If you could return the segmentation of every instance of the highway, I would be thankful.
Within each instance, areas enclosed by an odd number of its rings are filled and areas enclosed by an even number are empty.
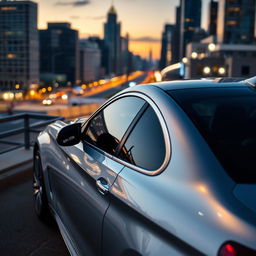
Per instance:
[[[30,174],[17,181],[13,180],[6,186],[0,186],[0,212],[0,255],[5,256],[67,256],[69,255],[61,236],[56,226],[51,227],[47,226],[40,222],[34,212],[33,206],[32,185],[31,175],[32,170],[30,170]]]
[[[109,89],[93,95],[92,98],[109,98],[109,97],[114,95],[114,94],[119,92],[120,91],[129,87],[129,83],[132,81],[130,81],[122,83],[120,86],[119,86]],[[140,84],[147,76],[147,74],[144,74],[134,79],[133,82],[137,83],[135,84]]]

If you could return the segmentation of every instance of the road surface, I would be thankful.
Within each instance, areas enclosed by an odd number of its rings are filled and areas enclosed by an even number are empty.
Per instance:
[[[108,98],[119,92],[124,89],[128,88],[130,82],[135,82],[136,84],[140,84],[146,78],[147,74],[144,74],[131,81],[128,81],[124,83],[119,86],[104,91],[96,94],[92,96],[89,97],[93,98]]]
[[[17,183],[13,182],[9,186],[5,186],[4,189],[0,187],[0,255],[5,256],[68,256],[69,254],[62,239],[57,227],[50,227],[45,225],[39,221],[34,212],[33,206],[32,187],[32,181],[30,177],[24,178]]]

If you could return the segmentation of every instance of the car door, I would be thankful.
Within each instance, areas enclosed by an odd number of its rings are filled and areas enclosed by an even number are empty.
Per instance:
[[[158,210],[160,199],[158,193],[161,191],[163,183],[167,181],[161,177],[161,173],[167,164],[170,156],[170,147],[167,129],[152,107],[148,106],[144,113],[127,136],[127,138],[123,143],[118,155],[118,157],[125,166],[119,174],[112,187],[110,192],[113,198],[110,203],[110,205],[104,218],[103,231],[103,250],[106,255],[122,255],[127,256],[132,255],[136,256],[145,255],[182,255],[177,253],[169,244],[165,242],[166,237],[161,234],[165,234],[158,229],[156,224],[159,220]]]
[[[122,170],[123,165],[112,160],[112,156],[118,148],[124,134],[145,103],[141,98],[128,96],[116,99],[96,113],[89,120],[83,127],[82,136],[82,142],[75,146],[64,148],[65,159],[63,160],[65,168],[61,171],[51,170],[51,174],[52,192],[55,198],[57,213],[66,229],[72,243],[80,255],[99,255],[101,252],[101,241],[103,217],[109,205],[109,197],[107,193],[114,182],[118,174]]]

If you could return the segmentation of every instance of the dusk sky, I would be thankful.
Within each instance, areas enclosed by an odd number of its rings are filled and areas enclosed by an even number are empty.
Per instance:
[[[162,30],[165,23],[173,23],[175,20],[175,6],[179,5],[179,0],[114,0],[116,1],[106,0],[33,0],[39,4],[39,28],[42,29],[46,28],[46,23],[55,21],[60,22],[68,22],[72,23],[72,28],[79,30],[80,37],[86,37],[92,35],[97,35],[103,38],[103,24],[106,20],[106,15],[113,1],[119,18],[118,19],[122,25],[122,35],[129,33],[131,39],[130,46],[130,50],[144,57],[148,57],[150,48],[152,49],[154,58],[159,58],[160,52],[160,42]],[[201,0],[204,4],[203,14],[204,12],[203,21],[205,21],[209,0]]]

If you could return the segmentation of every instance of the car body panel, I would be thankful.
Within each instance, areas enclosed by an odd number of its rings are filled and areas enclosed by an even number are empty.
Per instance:
[[[49,144],[45,143],[45,147],[42,148],[43,140],[55,140],[52,137],[57,135],[56,125],[49,126],[48,133],[53,135],[41,134],[40,139],[42,155],[48,155],[47,159],[43,159],[44,166],[43,167],[45,172],[44,176],[47,177],[47,187],[51,204],[67,230],[73,241],[76,241],[76,246],[79,251],[79,255],[100,255],[101,230],[103,217],[109,205],[109,201],[108,197],[103,197],[99,192],[96,185],[96,180],[100,177],[104,177],[108,182],[110,187],[123,167],[121,164],[115,163],[109,158],[89,146],[82,145],[81,143],[73,147],[61,147],[61,150],[54,142]],[[81,230],[81,226],[86,227]],[[88,240],[88,243],[83,242]],[[91,221],[93,218],[95,221]]]
[[[164,92],[165,84],[159,86],[153,85],[136,86],[119,93],[116,97],[121,97],[125,95],[139,95],[151,105],[157,114],[163,130],[168,133],[165,137],[167,149],[167,154],[164,166],[160,171],[151,173],[132,166],[115,157],[82,142],[75,146],[67,147],[59,147],[55,140],[58,132],[66,123],[58,122],[48,127],[38,138],[38,143],[42,157],[44,176],[50,203],[60,218],[69,235],[79,248],[79,255],[121,255],[125,256],[154,255],[217,255],[220,246],[227,241],[235,241],[256,250],[256,220],[254,211],[255,207],[255,200],[243,200],[251,190],[240,187],[230,178],[221,165],[198,130],[181,108],[171,97]],[[100,194],[95,184],[100,177],[107,179],[109,186],[109,193],[105,195]],[[200,86],[222,86],[211,82],[202,82]],[[179,83],[175,81],[172,88],[178,89]],[[181,87],[187,88],[189,83],[184,85],[181,81]],[[78,232],[79,224],[84,230]],[[195,82],[191,82],[192,86],[198,87]],[[49,176],[49,167],[53,169]],[[89,240],[92,247],[86,245]],[[233,86],[244,86],[240,83]],[[226,87],[234,84],[225,84]],[[168,90],[171,85],[167,85]]]
[[[255,240],[251,239],[255,233],[243,220],[249,213],[238,217],[235,215],[246,212],[246,209],[235,200],[232,194],[232,191],[235,184],[227,175],[222,168],[199,133],[191,122],[178,106],[174,103],[170,104],[169,99],[164,95],[160,96],[161,92],[154,96],[160,101],[156,103],[163,114],[168,121],[167,125],[171,140],[172,152],[170,163],[164,172],[157,176],[152,177],[148,177],[128,168],[123,169],[110,192],[118,199],[113,202],[122,201],[126,207],[132,208],[140,215],[172,234],[178,239],[186,241],[190,241],[190,245],[196,248],[202,248],[201,252],[207,255],[216,255],[218,249],[223,242],[230,239],[235,241],[248,236],[248,246],[255,247]],[[112,202],[107,213],[104,222],[104,229],[113,218],[111,214]],[[170,255],[190,255],[190,246],[187,251],[182,251],[174,253],[171,248]],[[143,245],[137,245],[136,249],[146,248],[141,255],[150,255],[149,248],[141,247]],[[129,231],[119,226],[111,228],[114,230],[123,230],[123,236]],[[230,202],[240,210],[230,209]],[[215,230],[218,225],[218,232],[208,232],[209,229]],[[128,242],[132,240],[132,234],[127,238]],[[208,239],[202,244],[207,233]],[[169,216],[176,218],[172,221]],[[105,233],[109,233],[109,230],[104,230]],[[129,215],[123,217],[129,219]],[[166,201],[171,203],[166,205]],[[138,225],[136,224],[134,230]]]

